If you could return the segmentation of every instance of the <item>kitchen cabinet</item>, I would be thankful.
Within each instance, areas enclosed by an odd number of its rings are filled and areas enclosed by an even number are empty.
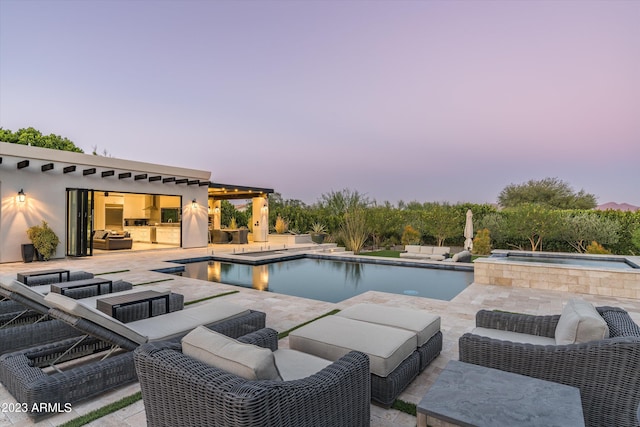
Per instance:
[[[140,242],[151,243],[151,227],[144,226],[126,227],[125,225],[124,230],[130,233],[130,235],[134,242]]]
[[[136,194],[129,194],[125,196],[124,211],[124,218],[145,218],[149,214],[144,212],[145,204],[146,200],[144,195]]]
[[[158,226],[156,229],[156,239],[158,243],[179,245],[180,243],[181,228],[178,226]]]

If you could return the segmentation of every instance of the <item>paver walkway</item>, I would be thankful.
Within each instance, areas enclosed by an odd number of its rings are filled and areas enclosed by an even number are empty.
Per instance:
[[[167,260],[199,257],[209,255],[211,250],[199,249],[171,249],[141,252],[122,252],[103,254],[88,258],[55,260],[44,263],[20,263],[4,264],[0,265],[3,276],[12,277],[19,271],[65,267],[74,270],[86,270],[98,275],[108,273],[109,278],[126,280],[135,284],[171,278],[152,285],[163,287],[185,295],[185,302],[237,289],[241,292],[221,297],[230,302],[267,313],[266,325],[280,332],[321,315],[335,308],[342,309],[357,303],[366,302],[394,306],[423,309],[441,316],[444,341],[442,354],[401,394],[400,399],[417,404],[449,360],[458,360],[458,338],[464,333],[471,330],[475,324],[475,313],[481,309],[497,309],[535,314],[556,314],[561,312],[563,303],[569,298],[578,296],[597,305],[623,306],[629,312],[636,322],[640,323],[640,300],[588,295],[579,295],[563,292],[513,288],[472,284],[451,301],[445,301],[379,292],[368,292],[335,304],[266,292],[159,273],[149,270],[172,266]],[[136,383],[105,394],[95,399],[73,405],[72,412],[53,416],[34,424],[25,414],[5,411],[0,413],[0,426],[55,426],[136,392],[140,386]],[[130,406],[93,422],[89,426],[145,426],[144,406],[141,400]],[[416,425],[416,418],[396,410],[388,410],[372,405],[372,427],[412,427]],[[17,402],[0,384],[0,406]],[[280,341],[280,347],[288,347],[288,339]],[[234,247],[230,246],[222,250],[233,251]]]

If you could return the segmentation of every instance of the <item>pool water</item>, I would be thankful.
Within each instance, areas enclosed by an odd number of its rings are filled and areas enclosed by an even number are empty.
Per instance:
[[[578,256],[555,257],[539,256],[515,256],[510,254],[507,256],[490,257],[499,261],[508,262],[528,262],[543,263],[565,265],[569,265],[600,268],[607,268],[627,270],[632,270],[636,267],[622,260],[592,259],[582,258]]]
[[[473,272],[441,269],[395,266],[321,259],[302,258],[259,265],[251,265],[214,261],[202,261],[185,264],[185,270],[179,274],[186,277],[223,283],[277,293],[335,303],[368,291],[378,291],[444,300],[450,300],[473,282]]]

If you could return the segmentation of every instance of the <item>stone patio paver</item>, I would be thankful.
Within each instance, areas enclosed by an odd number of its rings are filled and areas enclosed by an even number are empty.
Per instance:
[[[629,312],[636,322],[640,323],[640,300],[623,298],[578,294],[549,290],[539,290],[472,284],[451,301],[447,301],[370,291],[335,304],[193,279],[150,271],[176,265],[165,261],[211,255],[211,249],[167,249],[151,251],[126,251],[102,254],[85,258],[52,260],[45,263],[11,263],[2,265],[2,276],[15,278],[15,272],[63,267],[75,270],[86,270],[96,274],[127,270],[106,275],[115,279],[121,278],[136,284],[165,279],[169,280],[152,284],[184,294],[187,301],[235,290],[240,292],[222,297],[227,301],[267,313],[266,325],[281,332],[336,308],[341,309],[363,302],[426,310],[441,316],[441,327],[444,337],[443,351],[401,395],[399,399],[417,404],[450,360],[458,360],[458,337],[475,327],[475,313],[481,309],[497,309],[535,314],[560,314],[564,302],[573,297],[580,297],[596,305],[621,306]],[[0,427],[39,426],[55,426],[139,391],[139,386],[136,382],[87,401],[74,404],[72,413],[56,415],[34,424],[25,414],[0,413]],[[91,426],[141,426],[145,424],[144,404],[140,401],[89,424]],[[398,411],[372,405],[371,427],[415,427],[417,418]],[[15,399],[0,384],[0,403],[15,403]],[[215,252],[233,252],[233,245],[217,246]],[[288,338],[279,342],[280,347],[288,347]]]

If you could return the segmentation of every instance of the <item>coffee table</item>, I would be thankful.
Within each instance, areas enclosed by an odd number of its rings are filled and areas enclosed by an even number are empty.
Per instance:
[[[101,298],[96,301],[96,308],[102,312],[115,318],[121,321],[126,321],[126,317],[130,316],[117,310],[121,308],[143,303],[148,304],[148,317],[154,317],[153,306],[153,302],[157,300],[164,299],[165,305],[165,312],[154,314],[156,315],[170,313],[170,291],[161,292],[149,290],[134,293],[130,293],[123,295]]]
[[[113,291],[112,281],[107,279],[97,278],[90,278],[92,279],[87,279],[68,282],[57,283],[51,285],[50,291],[64,295],[67,290],[93,286],[97,286],[97,295],[101,295],[102,288],[100,285],[104,284],[108,284],[108,292],[104,293],[112,293]]]
[[[65,275],[68,282],[70,278],[70,271],[66,269],[51,269],[47,270],[34,271],[32,272],[17,273],[17,280],[28,286],[28,280],[30,277],[34,277],[48,275],[59,274],[59,282],[63,282],[62,281],[63,274],[67,274]]]
[[[569,386],[457,361],[450,361],[418,405],[418,427],[424,426],[507,427],[517,426],[522,427],[585,426],[579,389]]]

